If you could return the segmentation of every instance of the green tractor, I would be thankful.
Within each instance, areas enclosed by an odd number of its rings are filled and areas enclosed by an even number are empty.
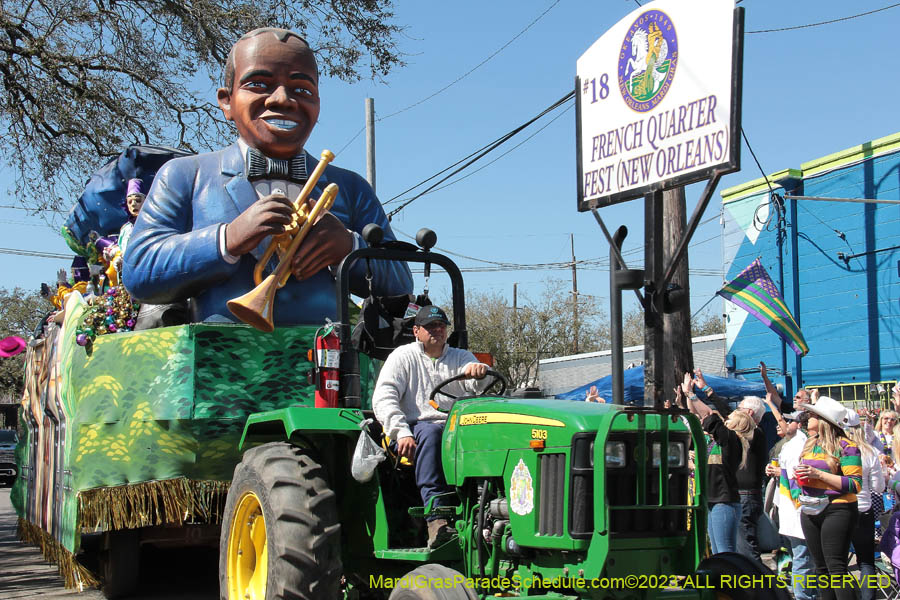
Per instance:
[[[251,415],[242,435],[243,460],[237,465],[227,499],[220,541],[220,596],[229,600],[295,598],[471,599],[492,597],[563,598],[787,598],[786,585],[762,564],[732,553],[707,557],[704,452],[697,452],[695,479],[689,464],[689,449],[706,447],[698,420],[684,411],[506,396],[502,375],[489,371],[502,388],[494,395],[458,398],[447,417],[441,457],[447,481],[456,491],[449,505],[421,507],[411,468],[392,458],[381,463],[370,480],[361,482],[350,476],[355,447],[361,435],[384,442],[366,399],[359,396],[358,353],[351,348],[347,309],[349,266],[358,260],[400,260],[442,266],[452,280],[455,335],[450,344],[466,348],[463,280],[457,266],[445,256],[431,252],[435,234],[423,229],[417,237],[418,247],[397,242],[379,246],[378,231],[367,231],[370,247],[349,254],[338,270],[341,408],[290,407]],[[458,535],[437,548],[425,548],[421,518],[434,515],[451,519]]]

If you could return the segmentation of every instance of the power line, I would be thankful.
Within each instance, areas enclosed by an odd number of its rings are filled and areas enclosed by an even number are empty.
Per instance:
[[[62,259],[71,260],[74,255],[68,255],[35,251],[29,250],[6,248],[0,248],[0,254],[6,254],[35,257],[57,259]]]
[[[44,212],[53,212],[63,214],[67,212],[62,210],[50,207],[32,208],[22,206],[8,205],[0,205],[0,209],[9,209],[31,211],[37,214]]]
[[[428,193],[436,192],[451,186],[477,173],[493,164],[509,154],[530,140],[553,123],[559,118],[567,113],[574,105],[568,107],[556,116],[518,144],[509,149],[498,157],[475,170],[465,175],[442,186],[435,188]]]
[[[574,89],[561,98],[530,120],[511,131],[500,138],[463,165],[423,191],[408,199],[399,206],[388,213],[389,218],[396,214],[413,202],[479,160],[545,115],[554,110],[570,99],[574,97]],[[435,177],[433,176],[424,181],[427,181]]]
[[[424,103],[437,96],[467,77],[475,71],[498,55],[539,21],[562,0],[557,0],[543,12],[497,50],[473,67],[468,71],[440,89],[426,97],[417,101],[410,105],[382,117],[377,117],[374,121],[379,122],[398,115]],[[366,129],[364,125],[341,148],[336,154],[338,155],[357,139],[361,133]]]
[[[437,96],[471,74],[496,56],[510,45],[539,21],[561,1],[557,0],[555,2],[512,38],[497,50],[468,71],[447,85],[428,96],[404,108],[377,119],[377,121],[382,121],[400,114],[417,106]]]
[[[900,6],[900,2],[870,11],[826,21],[802,25],[779,28],[762,30],[748,31],[745,33],[752,34],[789,31],[826,25],[850,20],[884,11]]]

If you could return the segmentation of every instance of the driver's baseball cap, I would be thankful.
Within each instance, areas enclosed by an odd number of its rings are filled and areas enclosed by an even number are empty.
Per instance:
[[[424,326],[435,322],[439,322],[449,326],[450,322],[445,312],[438,306],[431,305],[422,307],[417,311],[414,324],[418,326]]]

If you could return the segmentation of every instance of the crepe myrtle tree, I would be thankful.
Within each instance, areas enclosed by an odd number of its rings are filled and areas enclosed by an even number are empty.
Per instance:
[[[274,0],[252,3],[241,0],[6,0],[0,4],[0,126],[4,140],[0,154],[9,172],[15,174],[14,197],[24,207],[47,214],[64,210],[80,195],[88,175],[133,143],[172,145],[194,151],[215,149],[232,140],[234,134],[216,104],[215,89],[222,84],[222,70],[230,47],[243,33],[263,25],[293,29],[305,37],[317,56],[320,75],[351,81],[364,77],[381,78],[403,63],[395,41],[402,28],[394,23],[392,0]]]
[[[505,297],[495,292],[468,292],[466,302],[466,321],[470,350],[478,352],[490,352],[494,359],[494,368],[506,377],[512,389],[539,385],[539,359],[571,354],[573,338],[575,334],[571,295],[563,281],[548,281],[537,296],[519,295],[518,304],[514,309]],[[579,347],[580,352],[592,352],[609,347],[608,319],[597,298],[579,295],[578,315]]]

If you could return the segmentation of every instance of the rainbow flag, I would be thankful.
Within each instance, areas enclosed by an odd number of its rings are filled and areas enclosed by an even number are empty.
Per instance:
[[[726,284],[717,294],[746,310],[775,332],[800,356],[807,355],[809,348],[798,325],[788,309],[774,283],[757,258],[732,281]]]

